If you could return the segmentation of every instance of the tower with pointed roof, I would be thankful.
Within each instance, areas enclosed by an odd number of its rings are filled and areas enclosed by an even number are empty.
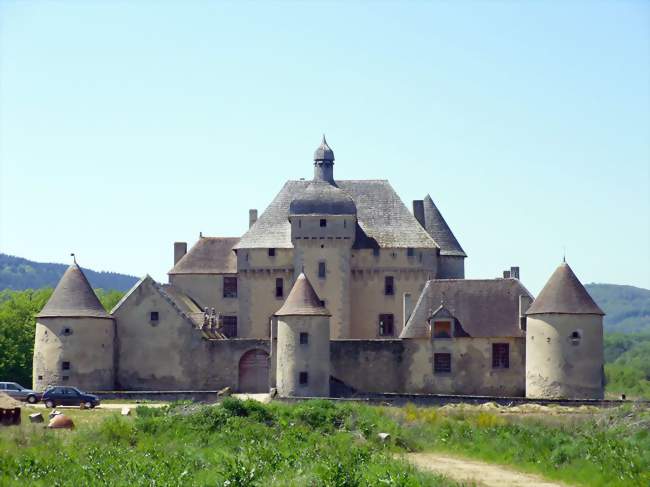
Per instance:
[[[282,397],[327,397],[330,393],[330,313],[325,307],[304,273],[300,273],[285,302],[275,315],[277,319],[277,358],[276,381],[278,394]]]
[[[84,273],[75,261],[64,273],[48,302],[36,317],[35,341],[33,363],[33,389],[43,390],[50,385],[72,385],[89,390],[113,390],[115,385],[115,372],[114,353],[115,327],[113,318],[104,309],[89,283]]]
[[[318,294],[332,312],[331,329],[332,338],[345,338],[350,336],[350,294],[351,250],[354,242],[357,222],[357,208],[351,196],[336,184],[333,174],[334,153],[323,136],[321,144],[314,153],[314,178],[294,197],[289,206],[288,218],[291,225],[291,241],[293,245],[293,259],[294,275],[304,272],[317,290]]]
[[[567,263],[563,262],[555,271],[526,313],[526,396],[532,398],[575,398],[602,399],[604,394],[603,319],[604,313],[593,300]]]

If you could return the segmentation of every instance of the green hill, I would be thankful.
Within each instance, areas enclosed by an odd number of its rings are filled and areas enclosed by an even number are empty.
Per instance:
[[[629,333],[650,332],[650,290],[631,286],[607,284],[597,284],[593,283],[585,286],[589,293],[606,314],[604,324],[606,333]]]
[[[69,265],[53,263],[39,263],[22,258],[0,253],[0,290],[8,289],[15,290],[54,288]],[[127,291],[139,280],[133,276],[109,272],[98,272],[83,268],[85,273],[93,288],[99,288],[109,290]]]

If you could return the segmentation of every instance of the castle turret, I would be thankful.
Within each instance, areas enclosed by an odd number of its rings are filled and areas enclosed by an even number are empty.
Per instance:
[[[351,249],[355,239],[357,219],[356,205],[350,195],[337,186],[333,177],[333,168],[334,154],[323,137],[323,141],[314,154],[314,179],[292,199],[289,210],[289,220],[291,224],[291,238],[294,250],[293,258],[294,269],[296,274],[302,270],[308,277],[332,314],[331,338],[349,338],[350,308],[350,267]]]
[[[582,398],[599,399],[603,397],[603,312],[594,301],[568,265],[564,261],[556,270],[526,313],[527,318],[526,331],[526,396],[533,398]]]
[[[276,312],[277,322],[277,358],[276,381],[278,394],[282,397],[329,397],[330,363],[330,313],[323,305],[304,273],[301,273],[282,307]]]
[[[90,391],[114,389],[114,349],[115,329],[113,317],[106,312],[92,289],[81,268],[75,262],[65,272],[49,300],[36,318],[36,323],[33,368],[33,389],[43,390],[50,385],[71,385]]]

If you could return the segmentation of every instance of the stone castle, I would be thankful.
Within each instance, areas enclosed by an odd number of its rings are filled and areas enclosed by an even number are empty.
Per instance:
[[[603,398],[603,314],[566,263],[560,265],[536,299],[522,286],[516,266],[497,279],[464,279],[465,253],[430,196],[413,202],[412,214],[386,180],[334,180],[334,154],[324,138],[314,155],[314,179],[288,181],[258,219],[256,210],[249,211],[249,229],[241,238],[201,237],[188,252],[186,242],[174,243],[174,262],[166,285],[144,276],[108,314],[102,307],[77,262],[68,268],[37,320],[33,367],[34,389],[67,384],[93,391],[120,390],[217,390],[227,386],[242,392],[267,392],[275,386],[280,396],[320,396],[379,393],[405,393],[570,398]]]

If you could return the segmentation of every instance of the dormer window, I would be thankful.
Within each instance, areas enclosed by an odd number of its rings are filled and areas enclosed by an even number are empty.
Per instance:
[[[437,320],[433,322],[433,338],[452,338],[452,322],[449,320]]]

